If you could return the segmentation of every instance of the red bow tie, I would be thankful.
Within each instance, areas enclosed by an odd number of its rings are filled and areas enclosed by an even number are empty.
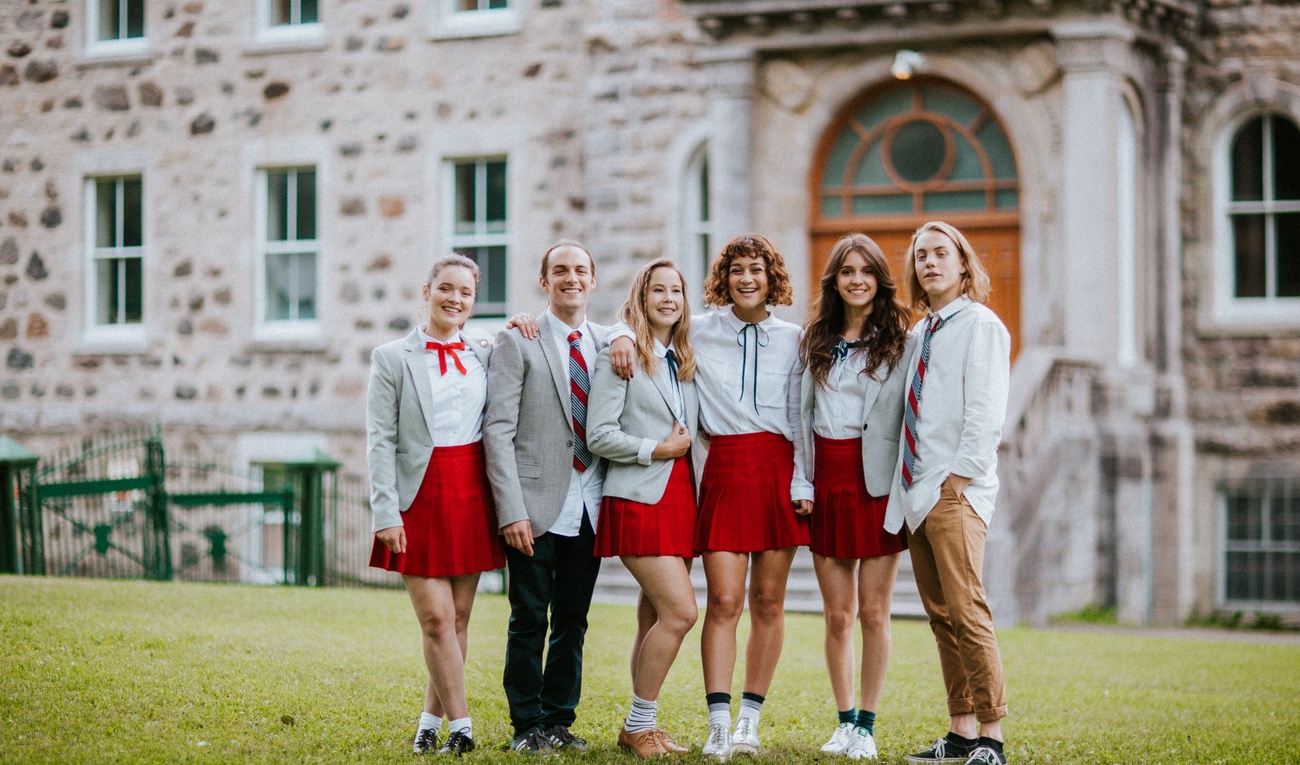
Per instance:
[[[455,352],[465,350],[466,346],[463,341],[446,343],[436,342],[426,342],[426,349],[430,351],[437,351],[439,356],[440,374],[445,375],[447,371],[447,358],[449,354],[458,371],[463,375],[467,374],[467,370]]]

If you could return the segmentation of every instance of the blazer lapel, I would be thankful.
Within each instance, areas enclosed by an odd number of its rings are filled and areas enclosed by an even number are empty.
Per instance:
[[[548,314],[544,314],[539,321],[539,341],[542,352],[550,369],[557,394],[561,403],[565,416],[566,421],[572,430],[572,417],[570,396],[567,371],[568,357],[560,358],[553,336],[554,332],[551,322],[555,320]]]
[[[427,360],[424,355],[425,350],[420,342],[418,329],[407,336],[404,348],[406,355],[406,366],[411,375],[428,432],[432,434],[434,430],[434,415],[432,399],[432,390],[428,374]]]
[[[668,407],[670,414],[676,417],[676,406],[675,397],[672,392],[671,380],[669,378],[669,368],[666,360],[661,359],[658,372],[650,378],[654,386]]]
[[[867,375],[867,386],[864,395],[863,423],[870,413],[882,389],[882,383]]]
[[[488,367],[491,353],[491,344],[487,339],[468,334],[461,332],[464,338],[468,347],[474,352],[478,359],[485,369]]]

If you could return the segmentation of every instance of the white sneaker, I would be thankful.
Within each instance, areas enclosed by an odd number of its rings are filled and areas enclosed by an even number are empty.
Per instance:
[[[840,723],[835,730],[832,736],[821,748],[822,752],[833,754],[843,754],[846,750],[855,729],[855,725],[851,722]]]
[[[869,759],[873,760],[878,759],[878,752],[872,734],[862,727],[854,727],[847,745],[843,753],[851,759]]]
[[[732,739],[729,727],[726,723],[711,723],[708,728],[708,735],[702,749],[702,755],[706,757],[715,757],[721,760],[725,760],[732,754]]]
[[[732,754],[756,754],[761,746],[756,730],[756,722],[751,718],[743,715],[738,717],[735,728],[731,736]]]

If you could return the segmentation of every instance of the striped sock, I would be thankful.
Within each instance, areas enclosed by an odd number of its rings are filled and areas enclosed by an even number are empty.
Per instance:
[[[857,713],[856,722],[856,726],[866,729],[868,733],[874,735],[874,730],[873,728],[876,717],[876,713],[865,710],[861,710]]]
[[[739,717],[751,718],[756,728],[758,726],[760,719],[762,705],[765,701],[765,697],[757,694],[745,691],[742,695],[742,699],[739,712]]]
[[[633,694],[631,708],[623,726],[628,733],[635,733],[655,728],[657,719],[657,701],[651,701],[645,700]]]
[[[731,697],[729,693],[716,692],[705,694],[709,712],[709,725],[719,724],[730,727],[731,721],[730,707]]]

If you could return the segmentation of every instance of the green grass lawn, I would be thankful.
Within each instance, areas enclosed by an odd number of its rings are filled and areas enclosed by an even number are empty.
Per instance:
[[[409,747],[425,683],[415,619],[403,592],[0,577],[0,762],[411,762]],[[1300,763],[1300,647],[1017,629],[1000,631],[1012,715],[1006,725],[1011,763]],[[831,761],[817,750],[834,726],[834,707],[822,659],[820,616],[790,615],[783,658],[760,727],[767,762]],[[901,620],[893,625],[894,657],[876,731],[883,761],[893,763],[946,730],[942,683],[927,625]],[[584,694],[575,731],[593,744],[585,763],[631,762],[613,743],[631,693],[626,656],[633,630],[633,612],[624,606],[594,606],[588,635]],[[509,726],[500,680],[508,607],[503,596],[480,595],[473,619],[467,682],[479,749],[467,761],[505,760]],[[661,695],[661,723],[683,742],[699,747],[706,726],[696,626]]]

